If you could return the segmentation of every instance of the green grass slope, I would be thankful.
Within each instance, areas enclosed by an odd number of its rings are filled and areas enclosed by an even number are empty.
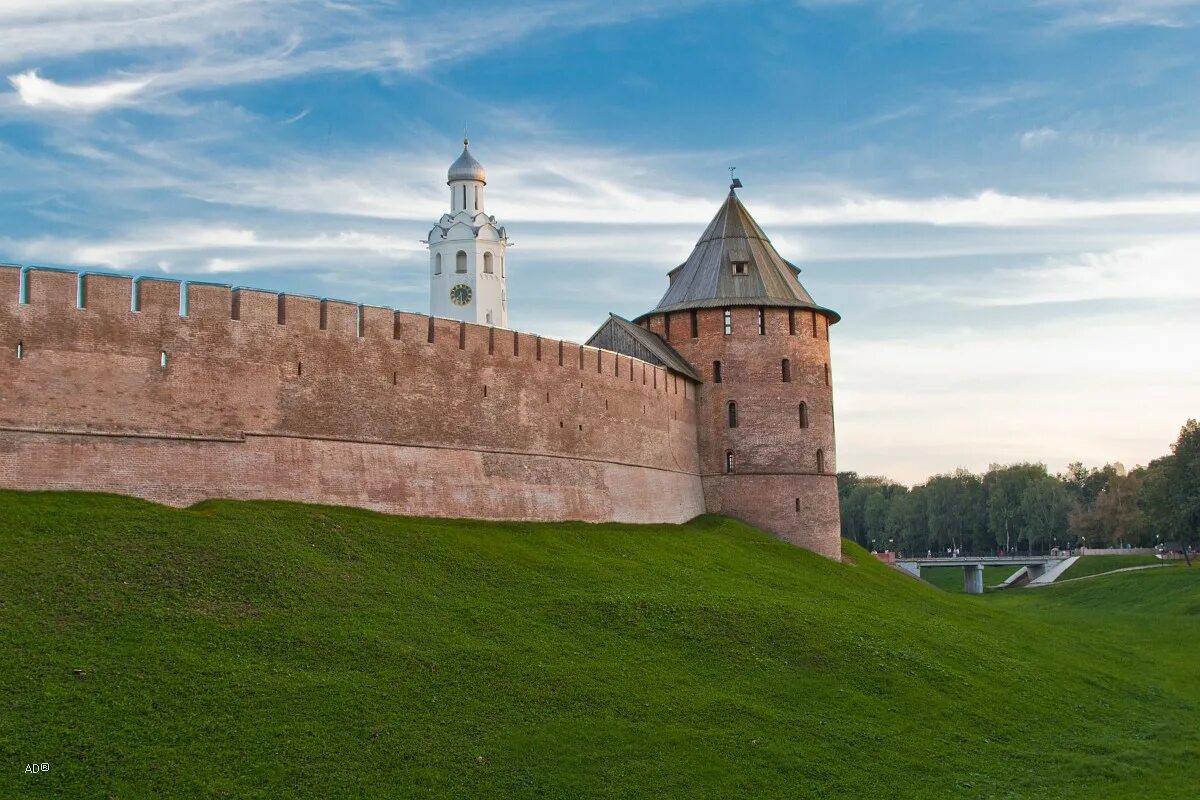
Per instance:
[[[1064,580],[1090,576],[1132,567],[1136,567],[1167,564],[1174,562],[1163,562],[1154,555],[1144,554],[1081,556],[1060,576],[1059,580]]]
[[[1149,571],[1040,590],[973,597],[950,595],[908,578],[848,544],[849,565],[831,562],[726,519],[703,517],[686,526],[482,523],[386,517],[358,510],[273,503],[212,502],[181,511],[108,495],[0,493],[0,797],[890,798],[1193,798],[1200,783],[1200,570]],[[50,763],[47,774],[26,775],[25,763]]]
[[[921,569],[921,578],[930,584],[948,592],[964,593],[964,571],[962,567],[927,567]],[[988,566],[984,568],[984,588],[997,586],[1007,579],[1021,567],[1005,566]]]

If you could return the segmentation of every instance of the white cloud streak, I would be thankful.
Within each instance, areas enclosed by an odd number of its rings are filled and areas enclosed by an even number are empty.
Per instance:
[[[41,77],[35,69],[27,72],[10,76],[9,81],[16,90],[21,101],[28,106],[53,108],[71,111],[92,112],[129,103],[149,84],[149,80],[131,80],[72,86],[64,85]]]

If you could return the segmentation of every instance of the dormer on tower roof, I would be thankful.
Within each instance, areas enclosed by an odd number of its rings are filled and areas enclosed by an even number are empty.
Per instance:
[[[736,306],[779,306],[815,310],[828,316],[831,322],[837,322],[841,317],[832,310],[819,306],[798,280],[799,268],[782,258],[761,228],[751,216],[736,194],[736,185],[731,187],[725,201],[698,241],[687,261],[669,272],[670,285],[658,305],[638,320],[651,314],[691,309]]]

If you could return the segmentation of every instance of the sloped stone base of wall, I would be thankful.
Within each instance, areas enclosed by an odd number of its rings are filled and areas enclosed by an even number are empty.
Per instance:
[[[693,474],[573,458],[270,435],[221,438],[183,438],[0,431],[0,486],[18,489],[114,492],[181,507],[209,498],[270,499],[361,507],[394,514],[510,520],[681,523],[705,512],[700,478]]]

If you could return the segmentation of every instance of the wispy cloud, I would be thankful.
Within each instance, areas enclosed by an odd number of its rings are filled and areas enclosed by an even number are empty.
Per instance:
[[[16,90],[21,101],[28,106],[53,108],[71,111],[91,112],[128,103],[149,84],[149,80],[128,80],[82,85],[64,85],[40,76],[37,70],[9,76],[10,83]]]

